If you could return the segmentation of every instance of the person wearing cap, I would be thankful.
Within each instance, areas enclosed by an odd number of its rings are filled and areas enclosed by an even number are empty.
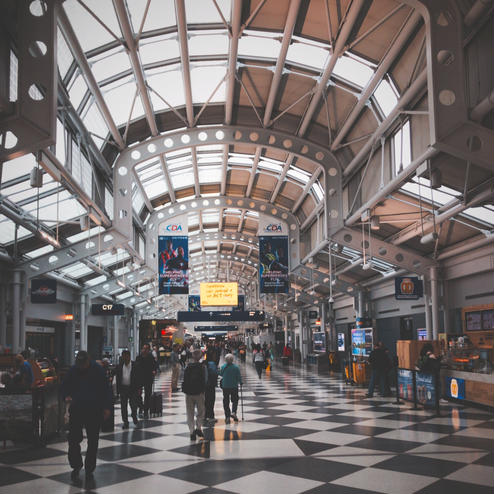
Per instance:
[[[225,415],[225,423],[229,425],[231,418],[236,422],[238,422],[237,411],[239,398],[238,387],[242,385],[242,379],[239,367],[233,363],[235,357],[231,354],[226,354],[225,359],[226,363],[221,367],[220,374],[222,377],[222,381],[221,386],[223,390],[223,403]],[[230,399],[232,403],[232,409],[230,412]]]
[[[83,428],[85,429],[88,443],[84,466],[86,478],[91,478],[96,465],[100,426],[102,422],[110,417],[112,406],[112,398],[111,389],[103,368],[91,359],[86,351],[78,351],[75,364],[69,371],[61,387],[61,394],[64,400],[70,404],[69,412],[68,457],[72,472],[71,477],[73,481],[77,480],[83,464],[80,444],[83,438]]]

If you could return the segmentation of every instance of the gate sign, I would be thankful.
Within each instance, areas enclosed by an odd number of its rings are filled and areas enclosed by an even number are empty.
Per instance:
[[[423,296],[423,282],[417,277],[395,277],[395,300],[417,300]]]
[[[110,304],[91,304],[91,311],[92,315],[114,316],[117,315],[124,315],[124,304],[114,304],[108,303]]]

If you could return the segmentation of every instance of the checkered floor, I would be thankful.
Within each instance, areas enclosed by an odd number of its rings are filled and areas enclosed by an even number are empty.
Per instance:
[[[106,494],[120,494],[140,491],[148,494],[217,493],[296,494],[300,493],[363,494],[378,493],[401,494],[492,494],[494,486],[494,420],[492,414],[478,409],[453,405],[442,406],[442,417],[434,417],[432,412],[412,409],[407,405],[396,405],[389,399],[364,399],[365,390],[345,385],[340,378],[319,376],[303,369],[276,368],[259,380],[252,366],[248,363],[240,366],[244,377],[244,419],[237,424],[225,425],[220,390],[216,398],[216,414],[218,421],[214,428],[204,429],[206,439],[191,443],[187,427],[182,393],[170,394],[170,372],[160,374],[157,386],[164,394],[164,416],[143,421],[127,430],[121,430],[120,412],[117,407],[115,432],[101,435],[97,467],[93,481],[72,483],[66,456],[67,442],[54,443],[45,448],[18,452],[0,452],[0,493],[24,493],[49,494],[86,492]]]

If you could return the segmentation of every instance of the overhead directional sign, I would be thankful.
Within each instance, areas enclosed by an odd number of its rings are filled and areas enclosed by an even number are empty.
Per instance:
[[[92,315],[102,315],[107,316],[124,315],[124,311],[125,307],[123,304],[91,304],[91,311]]]
[[[242,321],[264,321],[265,317],[265,311],[205,311],[199,312],[177,311],[177,320],[180,322],[219,322]]]

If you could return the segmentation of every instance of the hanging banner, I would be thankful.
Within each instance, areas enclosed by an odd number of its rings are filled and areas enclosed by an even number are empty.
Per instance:
[[[158,258],[159,280],[159,294],[188,294],[189,288],[189,272],[188,259],[189,255],[188,246],[188,225],[186,215],[160,224],[158,230]]]
[[[35,304],[56,303],[57,299],[57,281],[53,279],[45,278],[38,279],[31,279],[31,303]]]
[[[188,308],[189,312],[200,312],[201,310],[200,300],[200,296],[198,295],[189,295],[188,298]]]
[[[417,300],[423,296],[423,282],[417,277],[395,277],[395,300]]]
[[[259,266],[260,288],[260,293],[288,293],[289,287],[288,252],[288,236],[259,236]]]

